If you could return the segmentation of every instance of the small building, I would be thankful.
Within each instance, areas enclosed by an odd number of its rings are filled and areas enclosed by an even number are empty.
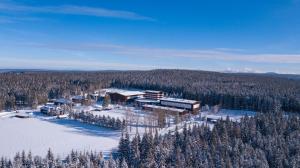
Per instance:
[[[72,103],[77,104],[88,104],[88,99],[84,96],[75,96],[73,97],[72,98]]]
[[[162,98],[163,98],[164,94],[162,91],[156,91],[150,90],[146,90],[145,93],[144,97],[145,99],[158,100]]]
[[[163,98],[161,99],[160,100],[160,105],[168,107],[171,107],[175,108],[184,109],[188,111],[193,113],[194,114],[198,113],[198,112],[200,108],[200,103],[199,101],[183,99],[173,98]]]
[[[72,103],[73,102],[67,99],[61,98],[59,99],[58,99],[54,101],[54,105],[58,106],[67,105],[71,105]]]
[[[50,116],[63,115],[65,114],[65,110],[59,106],[51,105],[45,105],[41,107],[40,110],[41,113],[45,114]]]
[[[46,106],[42,106],[40,109],[40,112],[45,114],[54,113],[56,110],[55,106],[45,105]]]
[[[100,91],[97,90],[95,91],[94,92],[89,94],[89,97],[93,100],[98,101],[101,96]]]
[[[188,113],[188,111],[184,109],[175,108],[162,106],[155,105],[151,105],[147,104],[142,106],[143,108],[143,110],[151,111],[156,112],[162,112],[166,114],[173,115],[183,115],[187,113]]]

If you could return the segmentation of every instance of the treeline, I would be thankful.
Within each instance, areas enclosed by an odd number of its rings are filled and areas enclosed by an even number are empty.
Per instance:
[[[49,149],[45,157],[39,156],[33,156],[31,152],[27,153],[23,152],[21,153],[17,153],[13,159],[12,160],[8,159],[2,157],[0,160],[0,168],[80,168],[117,168],[119,164],[117,160],[114,160],[111,156],[109,160],[105,160],[102,153],[90,152],[81,152],[73,151],[63,159],[58,157]],[[126,162],[124,162],[125,167],[124,165],[122,168],[126,168]]]
[[[80,92],[91,92],[97,89],[108,87],[132,88],[161,90],[172,96],[200,100],[202,105],[222,105],[223,108],[236,109],[245,109],[266,112],[271,110],[275,107],[285,111],[300,112],[300,82],[296,77],[290,78],[283,75],[234,74],[201,71],[181,70],[152,70],[150,71],[119,71],[87,72],[35,72],[13,73],[0,73],[0,110],[7,109],[15,109],[24,106],[34,106],[46,102],[48,98],[68,97],[71,95],[80,94]]]
[[[126,123],[124,119],[121,121],[119,118],[115,119],[114,117],[106,116],[93,115],[92,113],[86,112],[82,112],[78,113],[70,113],[69,116],[72,120],[73,119],[77,120],[81,122],[87,123],[98,126],[109,128],[117,130],[121,130],[125,128],[126,127]]]
[[[127,168],[181,168],[185,167],[190,168],[236,168],[240,167],[247,168],[266,168],[270,167],[275,168],[298,168],[300,164],[300,121],[299,117],[291,116],[284,116],[279,113],[268,113],[249,118],[245,116],[239,123],[228,120],[219,120],[212,130],[204,125],[190,128],[186,126],[182,130],[164,135],[145,133],[141,138],[138,134],[131,140],[128,134],[124,134],[120,140],[118,152],[114,158],[104,160],[102,154],[98,154],[91,152],[73,152],[65,158],[56,158],[50,150],[45,157],[37,156],[33,158],[31,153],[27,154],[24,153],[16,155],[13,160],[2,158],[0,164],[0,168],[13,167],[23,168],[32,167],[72,167]]]
[[[52,99],[64,97],[67,98],[73,95],[77,95],[83,92],[91,92],[97,89],[102,88],[109,87],[113,77],[108,73],[84,72],[28,72],[20,73],[14,72],[16,73],[0,73],[0,110],[9,109],[15,109],[23,107],[34,107],[40,104],[46,103],[48,99]]]

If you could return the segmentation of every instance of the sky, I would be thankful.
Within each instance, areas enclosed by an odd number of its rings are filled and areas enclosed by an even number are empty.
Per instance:
[[[142,0],[49,0],[0,0],[0,69],[44,69],[67,70],[137,70],[160,69],[187,69],[238,72],[254,72],[259,73],[268,72],[300,74],[300,0],[226,0]]]

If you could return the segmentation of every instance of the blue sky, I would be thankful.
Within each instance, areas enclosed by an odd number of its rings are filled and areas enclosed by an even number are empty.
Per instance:
[[[153,0],[112,0],[108,1],[90,0],[0,0],[0,68],[66,69],[87,70],[104,70],[109,69],[126,70],[167,68],[221,71],[254,72],[300,73],[300,0],[278,0],[268,1],[250,0],[205,1]]]

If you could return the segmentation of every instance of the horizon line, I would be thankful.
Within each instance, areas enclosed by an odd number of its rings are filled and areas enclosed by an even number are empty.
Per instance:
[[[146,71],[165,70],[174,70],[193,71],[213,72],[229,74],[264,74],[287,75],[300,75],[300,74],[294,73],[288,73],[268,72],[253,72],[233,71],[227,71],[229,70],[217,71],[209,70],[197,69],[171,68],[170,69],[166,68],[146,69],[126,69],[128,70],[120,69],[105,69],[91,70],[85,69],[87,70],[81,69],[51,69],[44,68],[46,69],[32,68],[0,68],[0,73],[7,72],[19,71],[32,72],[44,72],[48,71],[57,72],[105,72],[103,71],[110,72],[115,72],[120,71],[118,72],[135,71]]]

